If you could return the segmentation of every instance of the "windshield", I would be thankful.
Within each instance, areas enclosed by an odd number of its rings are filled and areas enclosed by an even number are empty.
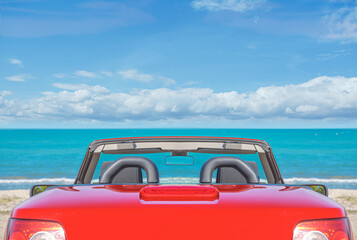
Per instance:
[[[91,183],[99,183],[101,178],[107,167],[115,162],[125,158],[126,157],[144,157],[151,160],[157,167],[159,174],[160,184],[199,184],[200,172],[204,163],[210,159],[217,157],[227,157],[238,158],[242,160],[252,168],[256,174],[260,183],[266,183],[265,173],[257,153],[251,154],[220,154],[210,153],[184,152],[172,152],[149,153],[139,154],[101,154],[97,164],[92,178]],[[142,181],[136,183],[147,183],[147,174],[143,169],[137,168],[137,171],[132,172],[126,171],[130,178],[134,174],[142,175]],[[218,172],[216,168],[212,175],[212,183],[217,183],[217,176]],[[126,184],[125,179],[129,179],[124,177],[124,180],[115,182],[115,178],[112,183],[119,183]],[[247,183],[244,179],[237,182],[232,182],[232,184],[243,183]],[[135,183],[135,180],[126,180],[130,183]],[[119,174],[125,175],[124,171],[117,173]],[[226,179],[225,183],[229,183]],[[235,171],[237,170],[233,169],[231,170]]]

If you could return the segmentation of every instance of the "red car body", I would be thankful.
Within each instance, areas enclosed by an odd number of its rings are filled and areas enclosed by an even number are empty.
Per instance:
[[[294,233],[299,224],[304,223],[310,224],[312,232],[321,230],[326,235],[326,239],[340,240],[344,239],[351,240],[352,236],[346,212],[342,206],[325,196],[303,187],[280,184],[249,184],[233,185],[213,184],[177,185],[143,184],[139,185],[87,184],[80,184],[75,185],[54,187],[25,201],[13,209],[9,226],[9,235],[14,232],[12,228],[16,219],[55,222],[62,226],[66,240],[79,239],[151,239],[155,240],[180,239],[202,239],[206,240],[229,239],[300,239]],[[14,237],[8,236],[9,240],[22,239]],[[94,142],[105,142],[114,140],[110,139]],[[85,169],[85,160],[80,169]],[[31,235],[23,239],[31,239]],[[302,239],[320,239],[320,238],[306,238]],[[338,230],[343,233],[337,235]],[[317,226],[323,226],[322,230]]]

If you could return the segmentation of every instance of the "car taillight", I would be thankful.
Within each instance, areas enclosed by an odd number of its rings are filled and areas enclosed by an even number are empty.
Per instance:
[[[349,223],[347,218],[340,218],[342,219],[318,220],[304,221],[297,224],[294,230],[293,240],[352,240],[350,231],[349,227]]]
[[[7,236],[6,240],[66,240],[64,231],[62,227],[59,223],[48,221],[26,220],[14,219],[10,219],[8,226]]]

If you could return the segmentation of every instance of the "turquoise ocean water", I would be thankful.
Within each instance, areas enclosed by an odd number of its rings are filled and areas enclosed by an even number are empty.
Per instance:
[[[331,188],[340,188],[357,189],[357,129],[301,129],[297,130],[273,129],[139,129],[103,129],[97,130],[0,130],[0,189],[17,189],[28,188],[34,184],[49,183],[73,183],[79,169],[88,145],[94,140],[98,139],[120,137],[147,136],[211,136],[252,138],[265,140],[271,145],[282,175],[286,183],[322,183]]]

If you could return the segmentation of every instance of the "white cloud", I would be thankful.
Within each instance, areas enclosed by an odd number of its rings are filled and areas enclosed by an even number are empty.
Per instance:
[[[344,49],[340,50],[336,50],[331,52],[325,53],[324,53],[317,55],[319,61],[320,60],[326,61],[337,57],[346,56],[351,54],[351,49]]]
[[[63,73],[55,73],[57,74],[53,74],[53,77],[57,78],[62,79],[67,77],[67,75]]]
[[[201,10],[206,10],[214,12],[215,11],[219,11],[226,10],[238,12],[244,12],[255,9],[259,7],[264,3],[265,3],[265,0],[195,0],[191,2],[194,9]]]
[[[357,7],[356,5],[352,7],[346,7],[333,11],[330,15],[325,16],[324,21],[327,26],[328,30],[327,34],[324,37],[328,39],[335,40],[339,40],[349,42],[357,42]]]
[[[21,60],[13,58],[8,59],[9,61],[9,63],[21,66],[23,66],[23,64]]]
[[[60,79],[67,78],[86,77],[84,78],[102,78],[102,76],[109,77],[115,76],[114,75],[112,72],[108,71],[101,71],[97,73],[93,72],[86,71],[84,70],[77,70],[73,75],[69,74],[69,75],[62,73],[57,73],[53,74],[53,77]]]
[[[289,107],[288,106],[285,110],[285,113],[290,114],[294,113],[294,111]]]
[[[83,70],[78,70],[73,74],[79,77],[92,78],[99,78],[101,77],[96,74],[96,73]]]
[[[9,76],[5,78],[6,80],[16,82],[24,82],[28,79],[34,79],[35,77],[30,74],[28,74],[24,73],[26,74],[21,74]]]
[[[165,86],[176,84],[176,82],[174,79],[166,77],[159,75],[150,74],[142,73],[135,69],[127,69],[129,70],[124,70],[116,72],[124,79],[127,80],[133,80],[141,82],[146,82],[146,83],[154,81],[154,80],[162,82]]]
[[[134,69],[127,69],[129,70],[124,70],[116,72],[124,79],[127,80],[133,80],[141,82],[149,82],[153,80],[154,78],[154,76],[149,74],[139,73],[138,70]]]
[[[130,69],[126,70],[122,70],[117,72],[124,80],[131,80],[148,83],[153,81],[157,82],[161,82],[165,86],[176,84],[176,82],[174,79],[166,77],[160,75],[143,73],[138,71],[137,69]],[[53,74],[53,77],[60,79],[69,78],[85,77],[86,78],[98,78],[111,77],[115,76],[113,72],[111,71],[104,71],[104,70],[97,72],[91,72],[83,70],[78,70],[72,75],[68,75],[63,73],[59,73]]]
[[[98,93],[109,93],[110,91],[106,88],[98,85],[92,86],[91,86],[84,84],[74,84],[58,83],[54,83],[53,86],[60,89],[67,90],[73,90],[71,91],[80,90],[90,90],[91,92]]]
[[[264,119],[357,119],[357,78],[333,77],[322,76],[301,84],[293,84],[282,86],[274,86],[262,87],[251,93],[240,93],[236,91],[224,92],[216,92],[208,88],[186,88],[175,90],[164,88],[127,92],[113,92],[102,86],[91,86],[83,84],[78,85],[70,84],[56,83],[53,85],[61,90],[50,92],[44,92],[42,97],[21,100],[17,99],[9,100],[10,96],[6,92],[0,96],[0,118],[48,120],[60,119],[69,120],[106,121],[110,122],[175,120],[206,119],[225,119],[229,120]]]
[[[296,112],[305,113],[317,112],[316,111],[320,108],[317,106],[305,105],[301,105],[296,108]]]
[[[165,86],[176,84],[176,81],[173,79],[161,76],[157,77],[163,82]]]
[[[3,108],[7,108],[10,104],[11,101],[10,101],[4,98],[7,96],[11,96],[9,95],[13,94],[9,91],[1,91],[0,94],[0,113]],[[0,114],[0,119],[4,118],[4,114]]]
[[[194,81],[191,81],[187,82],[183,85],[190,86],[195,85],[199,83],[200,82]]]
[[[5,90],[0,92],[0,96],[5,97],[5,96],[9,96],[13,93],[10,91]]]
[[[103,76],[104,75],[108,77],[111,77],[115,75],[111,72],[109,71],[102,71],[100,72]]]

